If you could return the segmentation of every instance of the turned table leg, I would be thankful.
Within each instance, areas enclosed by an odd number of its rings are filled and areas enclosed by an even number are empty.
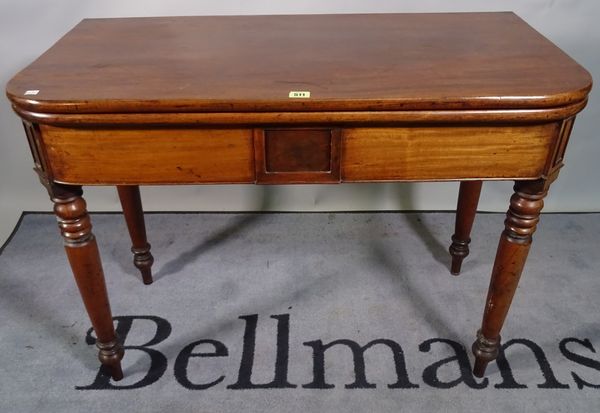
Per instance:
[[[477,208],[482,186],[482,181],[461,181],[460,185],[456,213],[455,230],[449,250],[452,257],[451,274],[455,275],[459,275],[463,259],[469,254],[470,235],[476,213]]]
[[[542,179],[535,181],[516,181],[505,223],[505,228],[501,235],[493,268],[481,327],[472,348],[475,357],[474,374],[478,377],[483,377],[488,363],[497,357],[500,344],[500,332],[508,312],[522,272],[532,241],[532,235],[536,229],[543,203],[550,182]]]
[[[143,210],[140,195],[139,186],[117,186],[117,189],[125,218],[131,239],[132,243],[131,251],[134,253],[134,264],[141,272],[144,284],[151,284],[153,281],[151,269],[154,260],[150,250],[151,246],[147,241]]]
[[[120,362],[123,356],[123,350],[114,329],[110,306],[100,257],[89,216],[86,210],[86,204],[82,196],[81,186],[53,185],[50,191],[59,228],[64,239],[65,250],[84,304],[97,337],[97,346],[99,350],[99,360],[108,370],[114,380],[120,380],[123,376]]]

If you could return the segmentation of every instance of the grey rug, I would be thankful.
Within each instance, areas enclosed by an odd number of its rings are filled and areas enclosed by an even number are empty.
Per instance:
[[[147,228],[155,259],[155,284],[145,287],[132,264],[125,225],[120,214],[93,214],[92,219],[101,252],[117,328],[125,339],[124,380],[115,384],[99,372],[93,335],[64,255],[53,215],[27,214],[0,256],[0,412],[96,412],[105,411],[160,412],[318,412],[470,412],[525,411],[600,412],[600,214],[544,214],[503,335],[507,347],[498,362],[490,364],[486,379],[476,379],[469,374],[472,357],[469,349],[480,322],[492,262],[504,214],[479,214],[475,223],[471,252],[459,277],[449,275],[447,245],[454,226],[452,213],[307,213],[237,214],[200,213],[196,214],[147,214]]]

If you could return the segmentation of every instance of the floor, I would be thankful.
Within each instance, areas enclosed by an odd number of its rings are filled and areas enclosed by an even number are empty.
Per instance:
[[[121,214],[93,214],[94,229],[102,255],[115,323],[126,348],[123,381],[113,382],[99,371],[93,335],[63,253],[54,218],[51,214],[27,214],[0,256],[0,365],[7,374],[0,374],[0,411],[31,412],[123,411],[135,405],[137,411],[248,411],[305,412],[524,411],[587,412],[600,410],[600,327],[599,318],[600,214],[545,214],[539,227],[529,260],[503,333],[506,348],[498,363],[492,363],[484,380],[470,375],[472,359],[469,348],[481,319],[490,270],[505,214],[479,214],[473,230],[472,250],[459,277],[449,275],[447,247],[453,224],[452,213],[380,213],[168,213],[147,215],[148,233],[155,259],[155,283],[145,287],[131,261],[125,225]]]

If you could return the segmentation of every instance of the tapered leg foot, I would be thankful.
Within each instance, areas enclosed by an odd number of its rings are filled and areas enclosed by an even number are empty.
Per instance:
[[[111,376],[116,382],[123,378],[123,374],[120,361],[121,361],[124,355],[124,351],[118,340],[114,340],[106,343],[97,342],[97,346],[99,350],[98,358],[102,364],[108,371]]]
[[[58,223],[64,242],[65,250],[84,304],[97,337],[97,346],[99,350],[99,359],[102,364],[110,373],[114,380],[120,380],[123,376],[120,362],[124,353],[114,329],[111,311],[100,257],[95,237],[91,231],[92,227],[80,187],[52,184],[49,189]]]
[[[455,275],[459,275],[464,258],[469,254],[470,235],[475,217],[482,186],[482,181],[462,181],[460,185],[457,205],[455,227],[455,232],[452,238],[452,243],[449,248],[452,259],[451,268],[451,274]]]
[[[485,373],[487,364],[498,356],[500,342],[500,333],[508,312],[518,284],[532,241],[532,235],[536,229],[540,214],[550,181],[540,180],[534,181],[517,181],[514,187],[515,192],[511,198],[510,205],[505,221],[505,228],[500,238],[492,273],[481,328],[478,332],[476,340],[472,348],[475,358],[474,375],[481,378]]]
[[[484,337],[480,329],[477,334],[477,338],[472,347],[473,354],[475,355],[475,363],[473,373],[476,377],[483,377],[487,366],[489,362],[494,360],[498,357],[500,342],[500,336],[494,339],[488,339]]]
[[[464,239],[459,239],[454,235],[451,237],[452,243],[449,249],[452,258],[450,271],[452,275],[460,275],[463,260],[469,253],[469,244],[471,240],[470,238]]]
[[[117,188],[129,232],[133,245],[131,250],[134,255],[134,265],[140,270],[144,284],[151,284],[153,281],[151,269],[154,259],[150,251],[151,247],[147,240],[144,217],[140,194],[138,186],[117,186]]]
[[[151,246],[148,242],[144,247],[140,248],[132,247],[131,250],[134,255],[134,263],[135,267],[139,269],[142,276],[143,283],[147,285],[152,284],[153,280],[151,269],[154,259],[150,251]]]

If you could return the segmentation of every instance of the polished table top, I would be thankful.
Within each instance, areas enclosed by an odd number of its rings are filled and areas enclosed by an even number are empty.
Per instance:
[[[499,13],[397,14],[131,18],[84,20],[11,81],[7,87],[7,95],[20,109],[52,113],[190,112],[419,110],[536,108],[555,107],[584,100],[591,86],[591,77],[583,68],[513,13]],[[310,91],[309,99],[289,99],[289,91]],[[36,95],[26,95],[27,90],[39,90]]]

